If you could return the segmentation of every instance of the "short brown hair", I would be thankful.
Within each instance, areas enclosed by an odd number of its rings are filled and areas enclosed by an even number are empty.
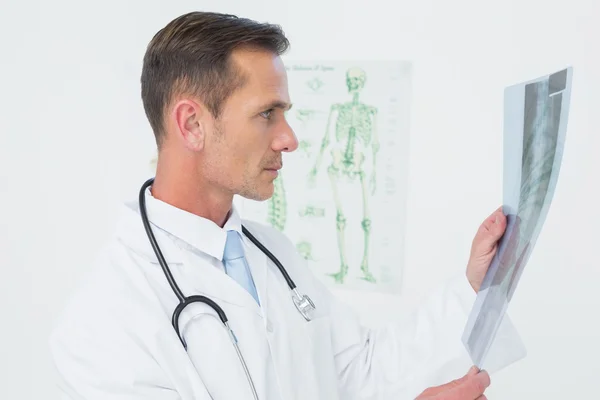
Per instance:
[[[244,78],[230,61],[230,55],[234,49],[245,46],[256,47],[282,55],[289,47],[289,42],[280,26],[266,23],[262,23],[228,14],[209,12],[191,12],[174,19],[156,34],[148,45],[143,61],[141,80],[141,93],[144,109],[159,146],[164,132],[164,113],[174,94],[197,94],[215,118],[219,117],[224,101],[238,88],[244,83]]]

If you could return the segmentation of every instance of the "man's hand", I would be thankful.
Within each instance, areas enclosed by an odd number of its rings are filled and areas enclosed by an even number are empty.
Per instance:
[[[507,222],[506,217],[502,211],[502,207],[500,207],[486,219],[480,226],[473,240],[471,249],[470,258],[467,267],[467,278],[474,290],[478,292],[488,269],[497,250],[499,240],[505,231]]]
[[[480,372],[476,367],[472,367],[467,374],[461,378],[441,386],[429,388],[419,395],[415,400],[486,400],[484,393],[486,388],[490,386],[490,378],[486,371]]]

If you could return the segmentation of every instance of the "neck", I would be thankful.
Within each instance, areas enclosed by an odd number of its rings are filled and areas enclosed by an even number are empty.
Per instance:
[[[233,195],[213,187],[201,177],[191,163],[183,157],[173,157],[167,162],[161,163],[160,158],[157,164],[156,175],[151,191],[153,197],[180,209],[210,220],[219,226],[223,227],[229,215],[233,201]],[[194,171],[191,173],[184,173],[180,171]]]

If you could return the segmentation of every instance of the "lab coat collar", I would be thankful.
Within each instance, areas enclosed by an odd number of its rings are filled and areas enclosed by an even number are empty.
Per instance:
[[[115,234],[117,240],[132,250],[146,261],[155,264],[159,264],[157,257],[153,250],[143,224],[139,204],[136,200],[124,204],[119,211],[118,223]],[[151,221],[150,226],[164,258],[167,263],[183,263],[183,256],[181,250],[175,243],[173,239],[169,233],[159,228]]]
[[[241,234],[242,221],[238,211],[233,205],[223,229],[212,221],[180,209],[153,197],[148,188],[145,194],[147,214],[154,234],[159,244],[162,253],[168,263],[183,263],[185,260],[180,249],[172,239],[195,251],[199,251],[222,261],[228,230],[235,230]],[[138,201],[125,203],[125,208],[121,210],[120,223],[118,230],[118,235],[136,248],[137,252],[150,262],[158,264],[158,261],[151,246],[141,220],[141,214]],[[166,236],[169,240],[161,240],[161,236]]]
[[[184,241],[186,244],[199,251],[222,261],[227,235],[227,231],[232,230],[236,231],[241,235],[241,219],[235,206],[232,207],[223,228],[219,227],[216,223],[208,219],[196,215],[168,204],[152,196],[149,187],[145,193],[147,213],[150,221],[157,227]]]
[[[181,276],[178,282],[185,294],[203,294],[213,299],[237,305],[250,310],[261,317],[266,318],[267,280],[266,256],[261,254],[255,258],[251,257],[249,262],[261,300],[261,307],[257,304],[249,293],[221,270],[205,263],[199,262],[187,252],[183,251],[181,247],[188,247],[192,250],[200,250],[221,260],[226,239],[226,230],[232,229],[241,231],[242,220],[234,207],[224,228],[222,228],[197,218],[198,226],[196,230],[206,229],[206,232],[192,233],[189,226],[197,224],[190,222],[192,215],[178,212],[156,212],[162,208],[167,209],[173,206],[165,207],[147,195],[146,202],[147,212],[152,230],[163,256],[173,272],[186,270],[189,277],[197,277],[181,281]],[[159,266],[159,262],[145,231],[138,202],[134,201],[125,204],[121,211],[116,234],[117,239],[147,262]],[[217,237],[210,238],[210,234]],[[197,248],[191,244],[196,243]],[[173,217],[173,221],[167,220]]]

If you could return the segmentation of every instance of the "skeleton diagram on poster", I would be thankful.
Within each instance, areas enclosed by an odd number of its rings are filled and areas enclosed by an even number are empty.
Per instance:
[[[286,61],[290,94],[293,106],[286,117],[298,137],[299,147],[295,152],[283,155],[284,166],[275,182],[275,193],[269,201],[261,202],[235,198],[243,217],[268,224],[285,233],[296,245],[297,249],[320,279],[330,286],[367,291],[399,293],[404,260],[405,212],[407,185],[411,64],[399,61]]]
[[[298,251],[318,277],[327,285],[359,290],[395,293],[400,292],[404,259],[406,195],[407,191],[411,70],[411,63],[400,61],[287,61],[289,91],[294,105],[286,117],[299,139],[299,147],[294,153],[284,155],[284,167],[274,182],[274,193],[270,200],[259,202],[236,197],[235,202],[243,218],[266,223],[286,234],[296,245]],[[150,170],[156,170],[155,156],[150,162]]]

